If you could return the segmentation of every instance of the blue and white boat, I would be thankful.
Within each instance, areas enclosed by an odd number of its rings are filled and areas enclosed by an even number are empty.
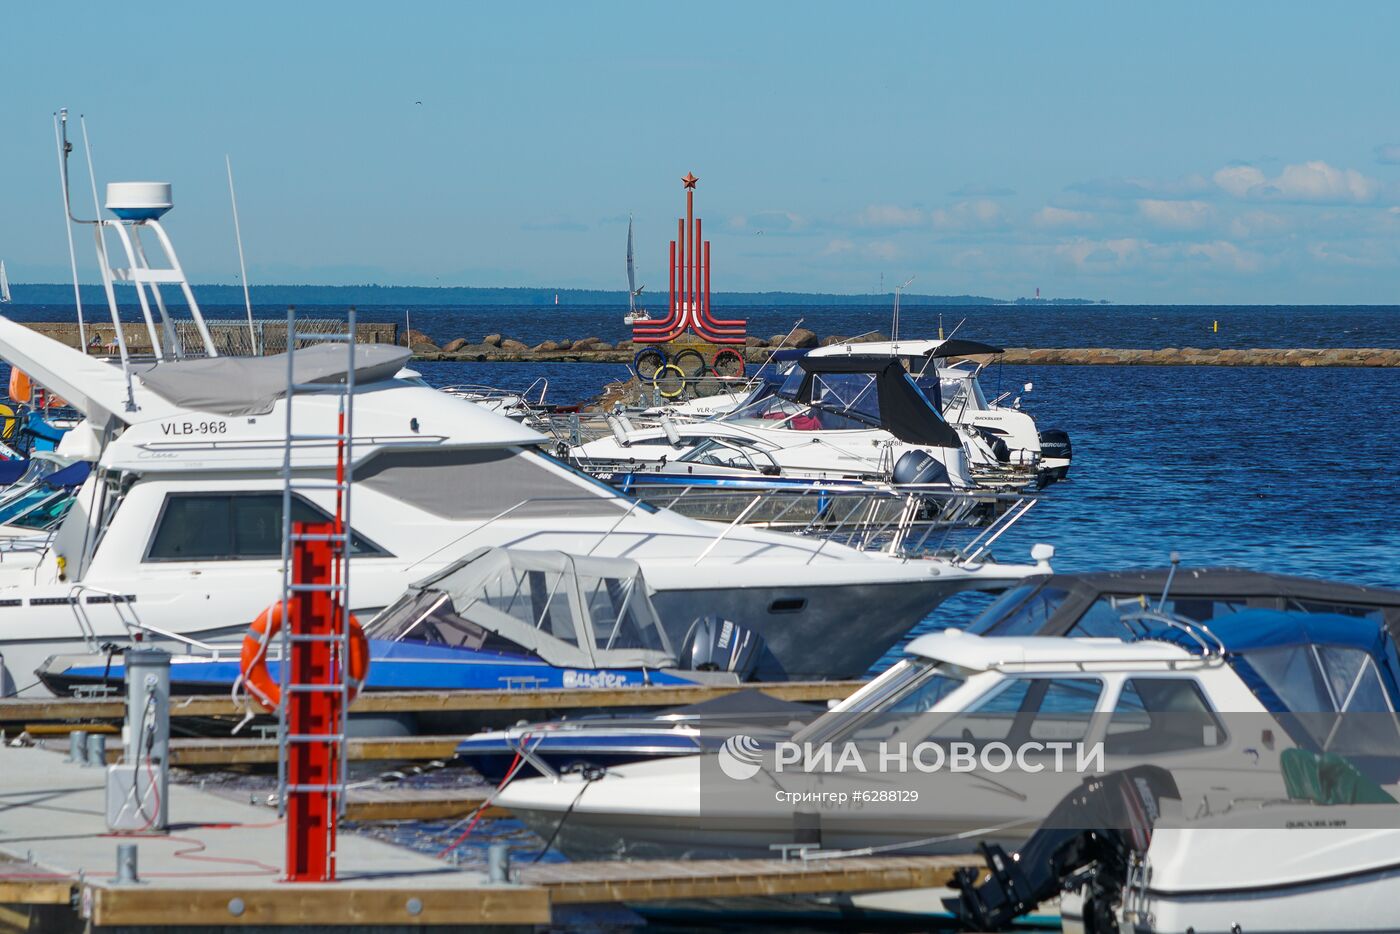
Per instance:
[[[549,768],[558,773],[579,765],[606,769],[633,762],[717,751],[725,736],[737,731],[765,738],[784,738],[825,711],[826,707],[778,699],[755,689],[746,689],[691,705],[676,707],[648,717],[634,714],[602,714],[477,732],[460,742],[456,752],[457,761],[476,770],[489,781],[498,782],[513,770],[515,777],[529,777]]]
[[[628,559],[575,556],[561,552],[483,547],[415,584],[365,626],[372,655],[364,690],[562,689],[631,688],[702,683],[738,683],[758,672],[766,654],[761,638],[729,621],[697,618],[687,644],[679,653],[663,629],[639,566]],[[239,645],[208,645],[190,640],[182,643],[188,651],[172,658],[172,692],[186,694],[230,691],[239,675]],[[125,675],[121,654],[50,657],[38,674],[54,693],[121,687]],[[281,677],[275,652],[269,666],[274,677]]]

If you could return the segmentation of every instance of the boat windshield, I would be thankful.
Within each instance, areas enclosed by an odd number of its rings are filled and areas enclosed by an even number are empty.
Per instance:
[[[914,659],[906,658],[897,663],[838,707],[814,722],[794,737],[794,741],[817,744],[853,737],[856,732],[876,728],[890,720],[925,712],[966,683],[966,674],[959,670],[928,659]]]
[[[774,423],[769,426],[797,430],[864,430],[881,425],[878,390],[874,373],[821,373],[813,376],[810,391],[810,402],[799,401],[798,397],[807,374],[799,369],[789,374],[777,392],[769,396],[751,399],[728,416],[727,420],[756,419]]]
[[[1040,634],[1046,623],[1070,594],[1066,589],[1044,585],[1043,581],[1020,585],[1005,592],[968,625],[967,631],[980,635],[1013,636],[1027,636]]]

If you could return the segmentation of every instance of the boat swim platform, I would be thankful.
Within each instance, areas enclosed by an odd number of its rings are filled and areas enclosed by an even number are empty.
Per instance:
[[[755,682],[736,684],[655,686],[620,688],[518,688],[440,691],[390,691],[361,693],[352,706],[351,714],[423,714],[469,712],[647,708],[689,705],[746,690],[758,690],[774,698],[803,703],[845,698],[865,681],[823,681]],[[34,697],[0,699],[0,725],[23,728],[33,724],[80,724],[122,720],[125,715],[125,696],[115,694],[101,697]],[[219,718],[240,719],[243,713],[227,694],[175,696],[170,703],[170,718]]]
[[[171,785],[169,834],[113,835],[105,827],[105,770],[80,767],[45,749],[0,747],[0,929],[110,931],[162,929],[215,932],[240,927],[374,930],[520,928],[550,924],[556,907],[583,905],[930,888],[946,885],[955,870],[975,861],[966,857],[863,857],[839,860],[714,860],[544,864],[519,868],[513,883],[490,883],[482,873],[456,867],[407,849],[347,832],[338,839],[339,882],[318,884],[283,883],[284,825],[265,809],[185,785]],[[117,844],[136,843],[140,883],[115,883]]]

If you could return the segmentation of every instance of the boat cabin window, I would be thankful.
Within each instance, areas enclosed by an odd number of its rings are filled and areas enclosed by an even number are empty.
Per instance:
[[[511,517],[614,515],[630,506],[631,500],[568,467],[554,462],[562,471],[581,480],[576,483],[552,470],[539,453],[510,448],[431,451],[388,451],[377,455],[355,473],[355,483],[444,519],[457,520],[491,519],[508,510]]]
[[[1243,653],[1244,661],[1294,716],[1289,722],[1305,731],[1321,750],[1346,755],[1397,755],[1400,751],[1400,736],[1393,708],[1374,658],[1361,648],[1332,645],[1294,645],[1251,650]]]
[[[1102,691],[1102,682],[1095,678],[1065,678],[1020,677],[1009,679],[960,713],[944,721],[935,731],[935,738],[941,741],[966,741],[977,742],[1078,741],[1085,737]]]
[[[1224,742],[1225,730],[1195,680],[1180,678],[1132,678],[1125,682],[1110,719],[1104,748],[1106,754],[1130,756],[1182,751],[1217,746]]]
[[[458,615],[449,595],[435,591],[424,591],[404,596],[365,627],[368,638],[395,642],[410,641],[467,649],[519,649],[514,643]]]
[[[665,651],[657,620],[644,608],[645,600],[635,593],[636,579],[590,577],[580,575],[578,582],[593,626],[597,648],[606,650],[619,649],[639,649]]]
[[[16,527],[40,531],[45,531],[55,527],[66,515],[73,504],[74,494],[69,490],[51,491],[48,498],[22,513],[6,520],[0,520]]]
[[[858,429],[880,424],[879,399],[875,375],[864,373],[834,373],[814,375],[811,390],[811,403],[832,414],[841,413],[852,423],[849,427]]]
[[[873,732],[889,733],[907,721],[909,716],[924,713],[966,683],[966,674],[956,668],[945,668],[929,660],[904,658],[861,689],[836,710],[820,718],[794,737],[795,741],[816,743],[831,742]],[[887,729],[892,720],[896,725]]]
[[[980,743],[998,741],[1012,743],[1061,741],[1076,742],[1087,735],[1104,686],[1098,678],[1068,677],[1017,677],[1009,679],[973,703],[965,710],[942,722],[930,738],[941,742],[964,741]]]
[[[144,560],[148,562],[273,559],[282,557],[283,523],[282,519],[283,493],[230,492],[217,494],[197,493],[171,493],[167,497]],[[292,521],[315,522],[331,521],[332,517],[319,507],[299,496],[293,496]],[[352,534],[352,553],[361,556],[385,555],[385,551],[357,534]]]
[[[561,570],[533,570],[509,564],[483,586],[479,599],[493,609],[511,616],[529,626],[561,640],[578,645],[577,630],[566,583],[567,575]]]
[[[771,455],[749,442],[737,439],[724,439],[710,438],[701,442],[676,460],[680,462],[730,467],[755,471],[761,471],[765,468],[773,469],[778,466]]]
[[[65,514],[72,501],[72,493],[68,490],[55,490],[43,485],[39,485],[10,500],[0,508],[0,526],[9,524],[32,529],[47,529]]]

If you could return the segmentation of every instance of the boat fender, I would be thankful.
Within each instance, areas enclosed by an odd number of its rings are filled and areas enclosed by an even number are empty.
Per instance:
[[[892,473],[892,481],[897,484],[929,484],[948,483],[949,476],[946,466],[937,458],[925,451],[907,451],[896,463]]]
[[[282,628],[284,615],[283,603],[278,601],[267,608],[253,621],[243,640],[240,656],[240,682],[251,696],[266,710],[275,711],[280,706],[281,694],[280,681],[272,676],[267,665],[267,650],[272,639]],[[352,614],[349,618],[349,656],[347,661],[349,680],[348,701],[352,702],[359,692],[367,676],[370,658],[368,641],[360,624]]]
[[[11,400],[18,403],[28,403],[32,400],[33,384],[27,374],[17,368],[11,368],[8,391]]]
[[[765,648],[765,642],[758,634],[732,621],[708,614],[692,623],[690,638],[679,661],[680,668],[699,671],[727,671],[736,674],[745,681],[754,671]]]

